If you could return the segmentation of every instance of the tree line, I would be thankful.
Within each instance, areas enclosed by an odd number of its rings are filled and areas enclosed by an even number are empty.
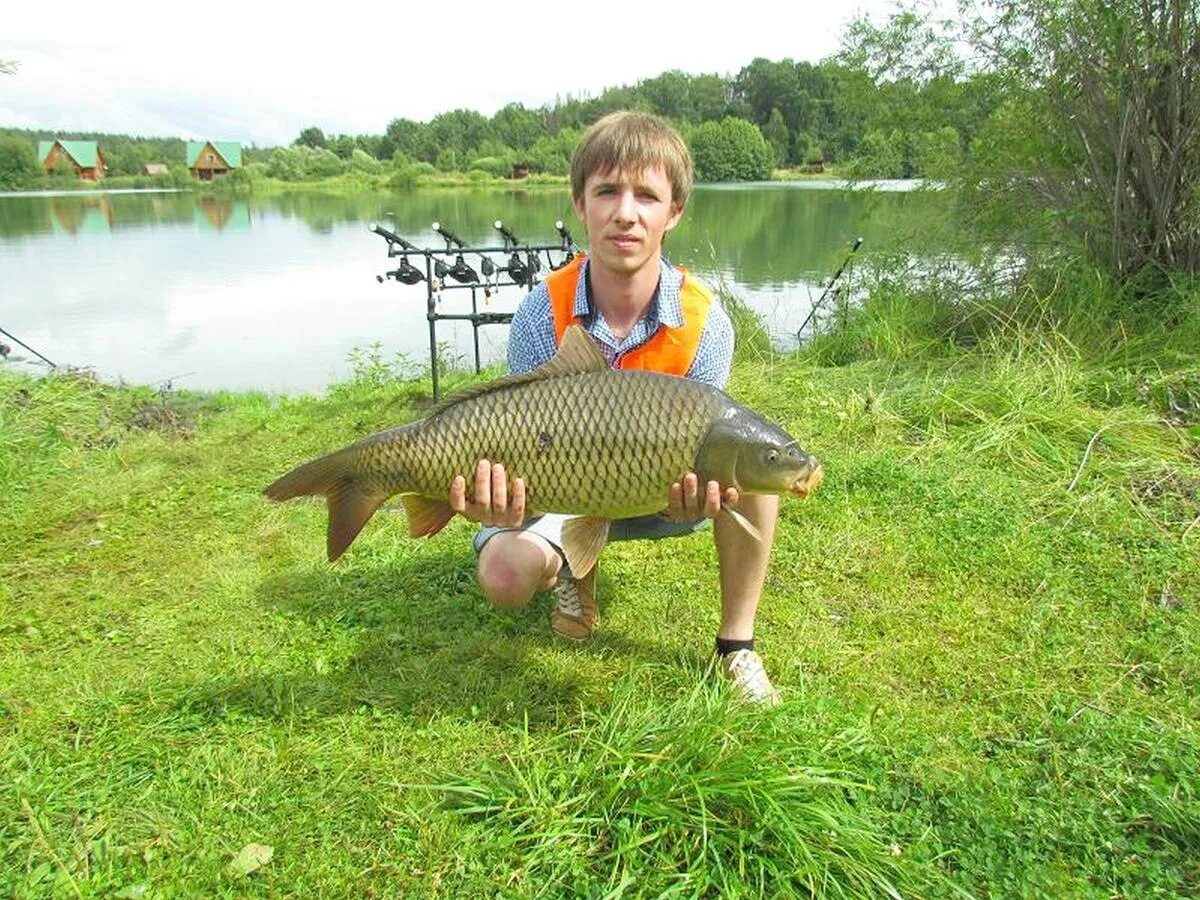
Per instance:
[[[629,86],[610,87],[594,97],[566,97],[536,109],[512,102],[489,117],[466,108],[444,112],[425,122],[400,117],[390,121],[382,135],[326,135],[317,125],[303,129],[293,146],[327,152],[349,165],[356,151],[378,161],[422,162],[442,171],[478,169],[493,174],[506,174],[519,167],[529,171],[566,175],[571,151],[585,127],[608,113],[622,108],[650,112],[673,121],[695,153],[699,178],[711,181],[767,178],[773,168],[837,165],[863,177],[941,177],[961,154],[989,116],[988,94],[971,79],[940,78],[924,82],[912,79],[877,85],[863,69],[835,58],[816,63],[758,58],[731,77],[669,71]]]
[[[244,160],[272,177],[294,180],[416,166],[421,170],[478,171],[503,178],[516,170],[565,176],[571,152],[584,128],[608,112],[629,108],[665,116],[679,128],[696,155],[698,177],[708,181],[763,179],[775,168],[838,166],[858,175],[876,177],[940,176],[972,138],[988,113],[969,80],[877,85],[860,69],[836,59],[815,63],[758,58],[733,77],[668,71],[633,85],[610,87],[594,97],[567,97],[534,109],[512,102],[490,116],[468,109],[449,110],[425,121],[397,117],[379,134],[326,134],[317,124],[303,129],[290,147],[244,148]],[[0,129],[0,185],[12,186],[13,175],[34,176],[32,149],[40,139],[94,139],[101,144],[111,176],[139,175],[147,162],[163,162],[182,170],[185,143],[179,138],[151,138],[89,132],[56,133],[43,130]],[[27,144],[29,153],[16,149],[15,142]]]

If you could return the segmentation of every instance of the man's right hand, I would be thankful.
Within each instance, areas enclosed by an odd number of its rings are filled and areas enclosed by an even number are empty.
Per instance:
[[[522,478],[514,478],[510,487],[504,466],[500,463],[492,464],[487,460],[479,460],[474,475],[474,494],[469,502],[466,495],[466,479],[460,475],[453,479],[450,489],[450,505],[453,510],[471,521],[487,526],[517,527],[525,520],[525,486]]]

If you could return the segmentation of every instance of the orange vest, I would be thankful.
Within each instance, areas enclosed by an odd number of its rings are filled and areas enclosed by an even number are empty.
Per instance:
[[[683,320],[681,327],[673,327],[661,324],[649,340],[618,358],[617,367],[623,369],[642,369],[686,377],[697,354],[702,333],[714,297],[706,288],[682,270],[684,275],[680,291]],[[560,344],[567,327],[576,322],[574,311],[580,268],[584,258],[581,253],[564,267],[548,275],[545,280],[549,294],[556,335],[556,343]]]

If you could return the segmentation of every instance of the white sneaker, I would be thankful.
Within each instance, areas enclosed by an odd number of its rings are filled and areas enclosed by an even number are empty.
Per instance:
[[[755,651],[747,649],[740,649],[719,658],[720,668],[725,677],[730,680],[734,693],[745,701],[771,707],[778,705],[781,701],[780,693],[772,684],[766,672],[761,659]]]

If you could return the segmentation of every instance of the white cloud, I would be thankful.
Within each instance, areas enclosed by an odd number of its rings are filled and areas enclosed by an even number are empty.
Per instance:
[[[632,83],[670,69],[733,74],[756,57],[817,60],[834,52],[849,11],[834,4],[782,4],[743,0],[723,12],[698,14],[694,3],[589,4],[531,0],[518,4],[458,2],[452,4],[352,3],[320,6],[311,15],[295,4],[231,4],[224,8],[166,8],[160,3],[122,3],[97,20],[93,6],[73,0],[47,8],[24,3],[6,11],[0,58],[20,61],[16,76],[0,76],[0,125],[239,140],[262,145],[289,142],[308,124],[332,133],[381,133],[396,116],[423,120],[461,106],[490,114],[509,101],[536,107],[567,95],[597,94],[606,86]],[[891,2],[868,0],[865,7],[885,10]]]

